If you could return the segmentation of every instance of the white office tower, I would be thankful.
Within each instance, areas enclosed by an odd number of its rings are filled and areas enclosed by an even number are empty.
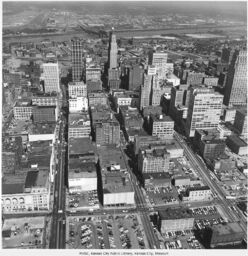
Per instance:
[[[167,68],[167,62],[168,54],[163,52],[150,52],[149,55],[149,60],[148,64],[156,67],[156,69],[158,76],[159,79],[164,79],[166,78]]]
[[[196,88],[198,89],[190,88],[190,96],[188,112],[188,117],[186,123],[186,132],[189,137],[193,137],[195,133],[195,130],[200,129],[213,129],[217,128],[220,120],[221,113],[223,101],[223,95],[216,92],[212,89],[202,88]]]
[[[53,92],[58,92],[60,91],[59,80],[59,67],[58,63],[44,63],[43,66],[43,72],[44,84],[44,88],[46,93]]]

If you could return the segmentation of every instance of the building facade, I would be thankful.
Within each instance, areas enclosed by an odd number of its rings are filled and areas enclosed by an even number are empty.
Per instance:
[[[156,136],[161,139],[171,139],[173,138],[174,130],[174,121],[168,116],[158,115],[160,116],[153,116],[151,117],[152,123],[152,136]]]
[[[69,99],[69,112],[72,113],[88,111],[88,99],[85,97],[76,97],[78,98],[73,98]]]
[[[69,98],[83,97],[87,97],[87,85],[82,81],[80,82],[71,82],[68,84]]]
[[[140,149],[139,155],[138,158],[138,168],[140,173],[153,173],[164,172],[168,172],[169,168],[169,166],[170,154],[164,149],[158,149],[154,148],[156,149]]]
[[[222,109],[223,95],[217,93],[210,89],[201,88],[195,89],[191,88],[190,93],[190,99],[189,104],[188,115],[186,123],[186,132],[189,137],[193,137],[196,129],[212,129],[217,128],[219,123]]]
[[[247,102],[247,51],[239,51],[239,53],[238,54],[234,54],[229,68],[225,87],[224,102],[225,106],[241,105],[245,105]]]
[[[83,70],[83,55],[82,57],[83,51],[83,47],[81,39],[77,38],[73,38],[72,41],[72,78],[73,82],[78,82],[82,80]]]
[[[44,87],[46,93],[55,92],[59,92],[60,90],[59,70],[59,67],[58,63],[44,63],[43,66]]]

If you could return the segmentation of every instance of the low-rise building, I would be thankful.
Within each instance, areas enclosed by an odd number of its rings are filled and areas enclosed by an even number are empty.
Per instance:
[[[3,213],[19,213],[24,211],[28,211],[49,210],[50,193],[49,170],[44,170],[34,169],[20,175],[12,175],[4,176],[2,182],[2,205]]]
[[[187,208],[167,208],[166,210],[160,211],[158,212],[159,220],[159,226],[162,234],[165,234],[166,232],[177,231],[185,230],[189,229],[193,229],[194,223],[194,218],[191,210]]]
[[[32,98],[32,105],[43,106],[57,106],[58,102],[58,97],[56,92],[52,92],[54,93],[39,93],[35,94]]]
[[[57,115],[57,111],[56,106],[33,106],[33,121],[36,123],[41,123],[56,122],[58,117]]]
[[[69,139],[72,138],[80,138],[89,137],[91,133],[91,125],[90,118],[88,112],[86,112],[81,114],[74,113],[76,114],[69,114],[69,120],[68,129]]]
[[[212,229],[212,233],[210,245],[210,248],[214,248],[229,245],[234,245],[241,244],[245,236],[244,232],[239,224],[235,222],[231,223],[229,223],[213,225],[211,228]]]
[[[136,156],[139,152],[139,151],[142,147],[146,147],[150,145],[151,144],[156,144],[154,143],[160,144],[161,142],[161,140],[157,137],[159,136],[153,136],[146,134],[142,135],[138,135],[138,134],[134,136],[134,152]]]
[[[30,120],[31,117],[33,112],[33,108],[30,100],[21,100],[17,101],[14,107],[14,118],[17,120]]]
[[[101,92],[91,92],[93,93],[88,93],[89,105],[90,107],[98,105],[107,105],[108,101],[107,95],[105,93]]]
[[[226,145],[235,153],[239,155],[246,155],[248,154],[248,150],[247,143],[237,136],[236,135],[232,135],[228,137],[226,141]]]
[[[83,138],[70,138],[68,144],[68,149],[69,159],[81,159],[83,162],[83,160],[86,162],[97,162],[98,158],[95,152],[96,152],[96,148],[94,147],[90,138],[85,138],[87,137]]]
[[[171,175],[168,173],[144,173],[143,175],[143,179],[145,187],[152,185],[158,187],[171,187]]]
[[[175,177],[174,178],[174,185],[177,186],[189,186],[191,181],[190,178],[191,177],[185,176],[177,176]]]
[[[68,166],[69,172],[68,176],[69,192],[72,193],[79,193],[87,191],[97,190],[97,174],[96,163],[90,162],[84,162],[83,160],[79,159],[69,159],[69,168]]]
[[[209,187],[207,186],[203,186],[199,187],[189,187],[186,191],[182,198],[183,201],[209,201],[213,199],[211,191]]]

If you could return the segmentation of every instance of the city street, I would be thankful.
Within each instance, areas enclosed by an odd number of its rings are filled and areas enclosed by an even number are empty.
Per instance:
[[[242,228],[246,235],[247,235],[247,226],[244,220],[239,217],[236,212],[232,211],[229,207],[230,206],[230,202],[226,199],[224,194],[219,185],[211,180],[209,172],[201,161],[196,156],[192,149],[188,147],[188,146],[181,136],[176,132],[175,133],[175,137],[180,145],[183,147],[185,154],[190,161],[193,166],[198,172],[201,177],[204,181],[210,188],[218,197],[219,201],[225,212],[229,217],[231,222],[232,221],[240,221],[240,224]]]
[[[54,191],[54,203],[52,224],[51,235],[50,248],[53,249],[60,249],[65,248],[65,188],[64,183],[65,185],[64,177],[65,161],[65,157],[63,139],[64,122],[60,123],[59,135],[59,139],[56,145],[58,154],[57,153],[58,160],[58,164],[56,165],[56,169],[54,181],[55,186]]]

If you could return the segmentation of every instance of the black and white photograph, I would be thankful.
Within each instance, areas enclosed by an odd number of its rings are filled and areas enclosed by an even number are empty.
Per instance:
[[[52,1],[17,1],[1,1],[2,64],[1,81],[1,107],[2,111],[1,132],[1,255],[47,255],[107,256],[236,255],[241,256],[248,255],[247,244],[248,145],[247,112],[247,1]]]

